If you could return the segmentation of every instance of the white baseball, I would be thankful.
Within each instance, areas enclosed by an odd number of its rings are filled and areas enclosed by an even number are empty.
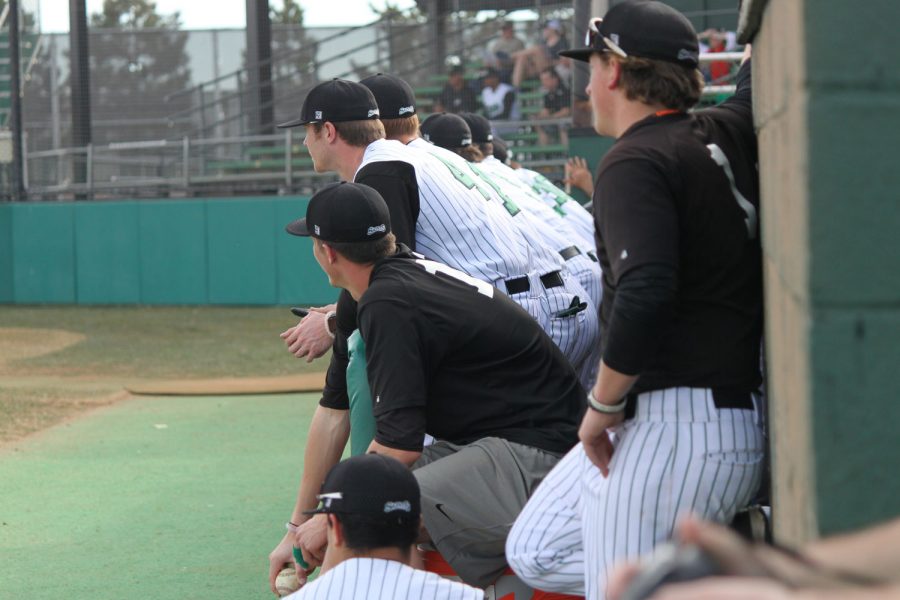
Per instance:
[[[300,585],[294,567],[286,567],[280,571],[276,578],[276,589],[280,597],[286,596],[300,589]]]

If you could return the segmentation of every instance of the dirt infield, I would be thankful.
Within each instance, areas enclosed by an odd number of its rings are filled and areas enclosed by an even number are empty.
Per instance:
[[[232,395],[288,393],[322,390],[327,357],[310,365],[287,354],[277,334],[297,320],[284,308],[160,307],[41,307],[5,307],[0,314],[0,445],[20,439],[32,433],[138,394],[167,395]],[[49,324],[65,324],[65,328],[47,328]]]

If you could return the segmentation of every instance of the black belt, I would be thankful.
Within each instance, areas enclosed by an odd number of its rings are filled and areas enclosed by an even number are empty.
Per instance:
[[[511,295],[526,292],[530,290],[530,283],[527,275],[526,276],[504,281],[508,294]],[[564,281],[560,271],[554,271],[540,276],[540,280],[546,289],[550,289],[555,287],[564,286]]]
[[[751,392],[733,390],[721,388],[712,388],[712,393],[714,405],[718,409],[738,409],[753,410],[755,409]],[[635,393],[631,393],[626,396],[625,419],[629,419],[633,418],[636,412],[638,396],[640,394]]]
[[[581,252],[577,246],[571,246],[559,251],[559,253],[564,260],[567,261],[581,254]]]

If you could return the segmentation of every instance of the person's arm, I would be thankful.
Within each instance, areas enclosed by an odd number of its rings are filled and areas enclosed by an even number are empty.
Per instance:
[[[412,466],[421,455],[422,451],[416,451],[402,450],[383,445],[373,440],[368,448],[367,453],[382,454],[389,456],[408,466]]]
[[[310,518],[302,511],[313,509],[317,505],[316,496],[329,469],[338,462],[349,437],[349,415],[347,410],[335,410],[321,406],[317,407],[309,427],[304,457],[303,471],[297,496],[290,520],[293,525],[300,526]],[[275,594],[275,579],[279,571],[287,564],[293,564],[293,550],[295,535],[287,531],[282,539],[269,556],[270,567],[269,576],[270,587]],[[303,577],[305,582],[304,570],[297,565],[298,579]]]
[[[858,532],[833,537],[813,542],[806,547],[804,553],[812,559],[823,565],[864,576],[889,581],[900,582],[900,517],[887,523]]]
[[[391,219],[391,229],[399,243],[403,243],[412,250],[416,249],[415,238],[416,224],[419,214],[419,192],[414,167],[401,161],[385,161],[368,163],[357,174],[353,181],[373,187],[385,199]]]
[[[377,298],[365,298],[359,313],[360,333],[366,344],[367,371],[373,402],[373,415],[376,421],[376,431],[370,451],[380,449],[405,462],[410,457],[422,451],[426,430],[427,375],[425,369],[430,345],[434,340],[424,339],[417,326],[412,300],[402,288],[393,286],[389,289],[379,290]],[[373,292],[371,286],[367,294]]]

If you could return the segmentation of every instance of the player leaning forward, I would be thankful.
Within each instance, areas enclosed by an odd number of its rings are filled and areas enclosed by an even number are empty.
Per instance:
[[[394,242],[387,205],[374,189],[358,183],[342,182],[325,187],[311,198],[306,217],[287,226],[290,233],[313,237],[313,254],[333,286],[344,288],[357,302],[357,322],[365,345],[376,432],[369,451],[393,457],[412,467],[422,492],[423,538],[431,541],[466,583],[488,586],[505,569],[504,544],[508,528],[539,481],[576,442],[577,422],[583,412],[583,391],[572,366],[533,318],[497,288],[444,265],[425,259]],[[324,520],[304,523],[301,544],[305,552],[318,555],[325,537]],[[341,453],[334,443],[309,437],[306,459],[334,463]],[[438,441],[423,447],[426,432]]]
[[[594,197],[597,249],[605,277],[600,319],[604,333],[600,368],[579,433],[582,443],[565,457],[537,490],[510,533],[506,552],[515,572],[539,589],[584,593],[591,599],[604,598],[607,570],[620,559],[639,556],[670,536],[676,517],[687,510],[724,522],[753,497],[761,478],[763,446],[759,408],[759,352],[762,323],[761,260],[757,218],[758,197],[757,150],[752,118],[749,60],[740,69],[735,96],[715,108],[688,113],[702,93],[696,36],[687,18],[663,3],[627,1],[590,23],[586,48],[563,53],[590,63],[589,93],[597,132],[617,139],[601,162]]]

